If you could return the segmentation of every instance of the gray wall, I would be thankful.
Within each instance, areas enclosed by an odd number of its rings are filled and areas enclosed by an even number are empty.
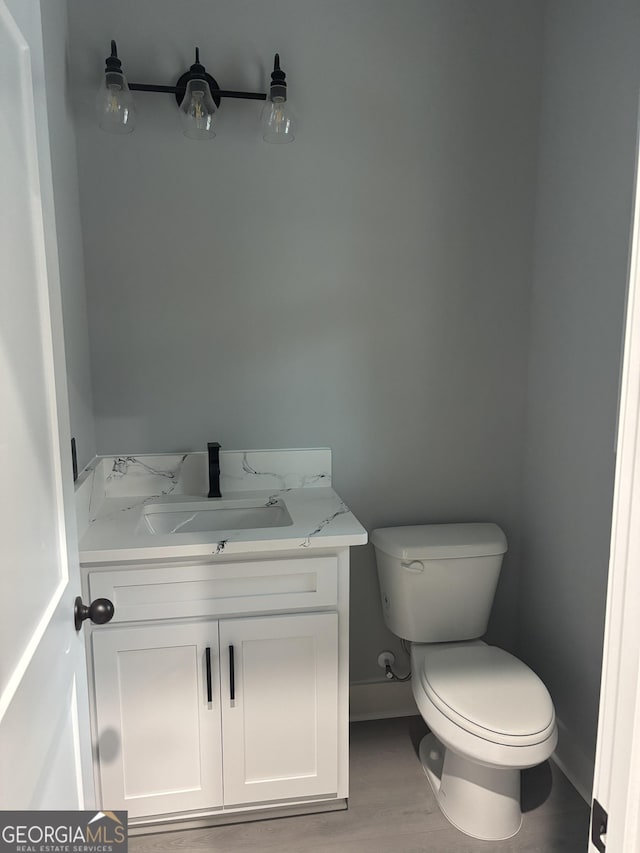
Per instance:
[[[65,0],[46,0],[41,6],[49,129],[52,157],[52,167],[65,340],[71,432],[76,438],[79,466],[83,467],[97,452],[93,411],[82,237],[81,231],[75,133],[67,75],[67,8]]]
[[[534,281],[532,295],[523,517],[523,542],[519,624],[520,649],[524,658],[536,669],[551,690],[561,724],[559,754],[583,790],[590,791],[596,733],[613,488],[615,431],[634,172],[637,106],[640,89],[640,8],[636,2],[564,0],[550,4],[546,22],[541,121],[541,145]]]
[[[446,520],[493,520],[504,526],[511,544],[492,624],[492,638],[511,648],[515,641],[524,392],[532,243],[540,47],[542,31],[540,3],[505,0],[407,0],[393,4],[379,0],[305,0],[135,1],[70,0],[71,67],[75,102],[98,448],[100,453],[194,449],[216,438],[225,448],[331,446],[336,488],[366,527]],[[223,87],[262,89],[275,51],[280,50],[299,124],[293,146],[265,146],[258,133],[259,104],[225,101],[221,110],[215,141],[197,144],[181,136],[171,96],[139,95],[139,127],[130,137],[110,137],[97,129],[93,113],[94,93],[112,36],[132,81],[171,82],[192,60],[193,44]],[[382,623],[372,550],[353,550],[352,680],[380,679],[376,658],[381,647],[397,647]]]

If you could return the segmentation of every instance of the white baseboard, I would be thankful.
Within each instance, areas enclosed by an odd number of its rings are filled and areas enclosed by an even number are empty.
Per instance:
[[[350,687],[350,721],[360,721],[405,716],[420,715],[412,694],[411,681],[403,682],[388,681],[382,682],[352,683]]]
[[[573,785],[588,805],[590,806],[594,771],[594,764],[577,743],[563,722],[557,719],[559,739],[557,747],[551,758]]]

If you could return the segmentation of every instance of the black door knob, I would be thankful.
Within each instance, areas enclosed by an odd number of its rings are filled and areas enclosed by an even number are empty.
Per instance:
[[[74,613],[74,620],[76,632],[80,630],[83,621],[88,618],[95,624],[101,625],[110,621],[114,614],[114,606],[112,602],[105,598],[100,598],[95,600],[88,606],[84,605],[80,596],[75,598]]]

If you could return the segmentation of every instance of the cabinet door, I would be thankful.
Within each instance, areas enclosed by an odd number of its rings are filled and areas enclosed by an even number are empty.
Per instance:
[[[296,799],[335,794],[337,790],[337,634],[338,622],[336,613],[314,614],[226,620],[220,622],[221,674],[225,802],[227,806],[273,800]]]
[[[93,645],[98,755],[103,808],[128,809],[130,817],[136,817],[220,806],[222,802],[218,621],[201,621],[189,624],[151,624],[129,627],[111,627],[92,632]]]

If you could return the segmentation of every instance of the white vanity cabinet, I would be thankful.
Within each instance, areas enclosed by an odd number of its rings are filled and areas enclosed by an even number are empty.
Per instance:
[[[174,820],[235,817],[244,812],[265,816],[275,808],[312,811],[345,806],[348,789],[348,550],[303,557],[265,555],[263,559],[177,564],[158,563],[88,567],[87,594],[92,600],[103,596],[112,600],[116,611],[111,624],[90,627],[88,645],[93,696],[93,718],[97,776],[103,809],[127,809],[132,826],[152,826]]]

